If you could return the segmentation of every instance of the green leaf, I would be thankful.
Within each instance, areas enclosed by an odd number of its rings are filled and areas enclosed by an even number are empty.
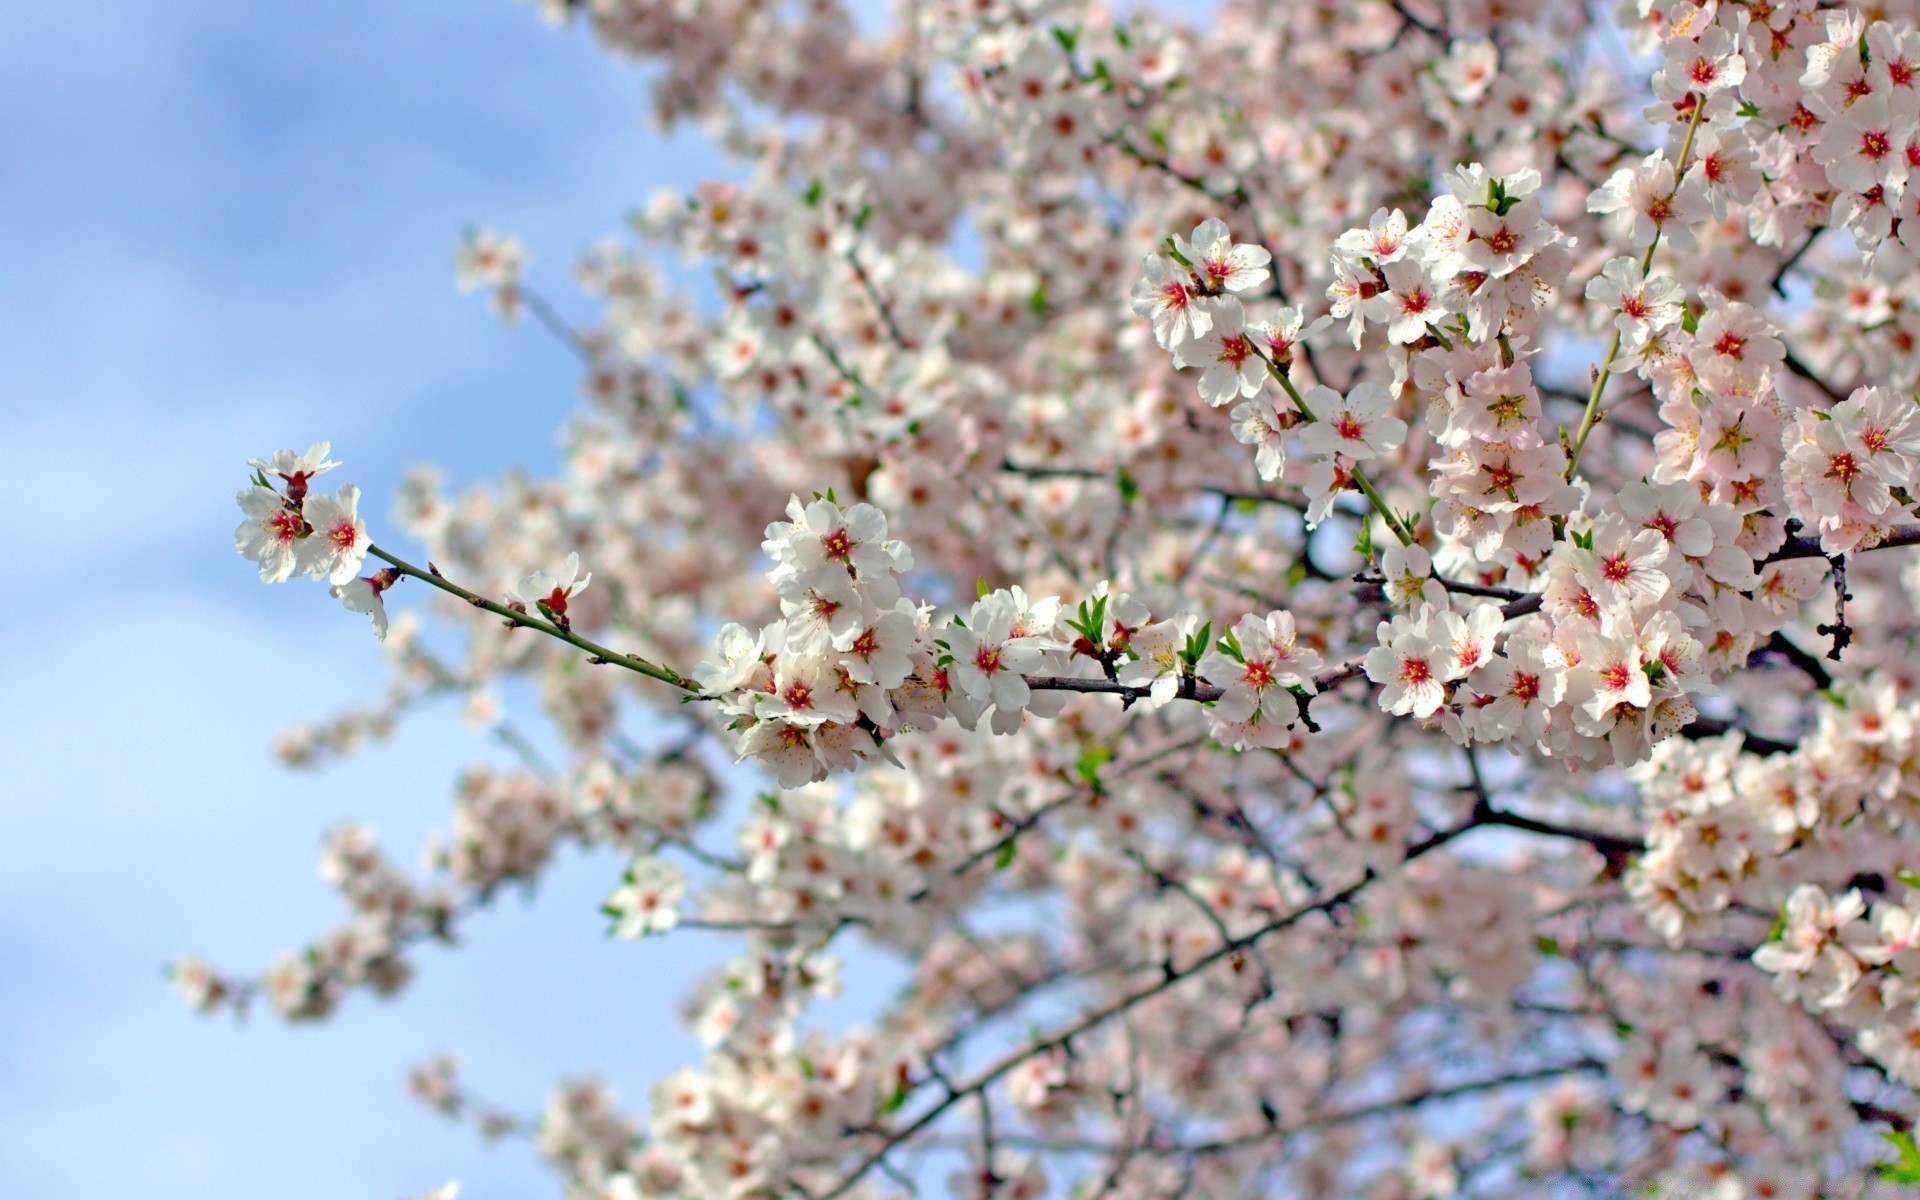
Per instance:
[[[1049,304],[1045,281],[1037,284],[1028,298],[1028,306],[1031,312],[1037,315],[1044,315],[1048,310]]]
[[[985,598],[992,589],[991,589],[985,576],[982,575],[977,578],[976,585],[976,594],[977,598]]]
[[[1017,843],[1015,839],[1009,839],[1002,844],[996,854],[994,861],[994,871],[1004,870],[1011,865],[1016,854],[1016,847]]]
[[[1697,332],[1699,316],[1689,308],[1684,308],[1682,319],[1683,329],[1690,335]]]
[[[1079,33],[1078,29],[1068,29],[1056,26],[1052,28],[1050,32],[1066,53],[1071,56],[1074,51]]]
[[[1910,887],[1920,888],[1920,873],[1910,868],[1902,867],[1895,870],[1895,878],[1900,882]]]
[[[1139,488],[1123,468],[1117,474],[1117,483],[1124,505],[1130,507],[1139,495]]]
[[[804,195],[804,202],[811,207],[817,205],[824,193],[824,188],[821,180],[815,179],[810,184]]]
[[[1076,774],[1084,781],[1090,784],[1098,782],[1100,767],[1113,758],[1113,750],[1105,744],[1095,743],[1087,746],[1080,756],[1075,765]]]
[[[893,1092],[882,1101],[879,1107],[880,1115],[890,1115],[900,1110],[904,1105],[910,1093],[908,1085],[902,1080],[895,1088]]]
[[[1884,1131],[1881,1136],[1894,1147],[1899,1156],[1898,1162],[1879,1165],[1877,1172],[1882,1180],[1899,1183],[1920,1183],[1920,1145],[1916,1145],[1913,1135],[1905,1131]]]
[[[1563,951],[1557,939],[1547,935],[1536,936],[1535,945],[1537,952],[1544,956],[1551,957],[1563,957]]]

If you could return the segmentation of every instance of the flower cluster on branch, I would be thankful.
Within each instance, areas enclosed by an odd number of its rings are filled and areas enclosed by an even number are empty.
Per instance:
[[[723,935],[739,954],[685,997],[704,1058],[660,1082],[644,1120],[592,1081],[565,1080],[539,1117],[480,1101],[441,1059],[415,1075],[416,1094],[488,1136],[525,1134],[575,1197],[1190,1196],[1889,1198],[1920,1178],[1920,732],[1920,440],[1920,4],[1774,0],[1625,0],[1610,11],[1542,0],[1227,1],[1198,22],[1065,0],[915,0],[879,35],[833,0],[786,8],[745,0],[550,0],[542,10],[649,64],[658,117],[710,132],[738,170],[649,204],[578,268],[602,315],[576,326],[534,287],[518,240],[476,229],[458,250],[459,281],[562,339],[583,361],[586,397],[555,477],[449,491],[430,469],[403,481],[390,538],[375,544],[325,445],[254,461],[235,544],[270,584],[309,575],[372,623],[396,669],[387,701],[289,734],[283,756],[314,767],[454,696],[520,760],[467,771],[422,880],[392,866],[358,825],[330,836],[322,872],[351,910],[344,925],[251,978],[183,959],[172,978],[196,1007],[322,1019],[360,988],[391,996],[506,887],[532,888],[564,847],[611,847],[630,861],[601,914],[618,937]],[[852,1029],[816,1019],[853,938],[901,963],[909,983]],[[710,294],[671,289],[645,247],[706,265]],[[492,698],[511,679],[533,680],[550,737]],[[401,582],[429,604],[388,617]]]

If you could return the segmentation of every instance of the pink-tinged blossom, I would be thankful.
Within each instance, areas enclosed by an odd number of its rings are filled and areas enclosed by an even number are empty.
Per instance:
[[[1192,274],[1178,264],[1159,255],[1147,255],[1142,262],[1143,277],[1135,283],[1130,298],[1132,310],[1138,315],[1150,318],[1157,342],[1161,347],[1171,350],[1206,334],[1212,326],[1212,311],[1196,291]]]
[[[1016,713],[1028,707],[1032,694],[1023,675],[1037,671],[1050,644],[1038,638],[1016,638],[1012,633],[1014,614],[1011,604],[1002,596],[989,596],[974,604],[965,627],[953,624],[942,632],[953,660],[947,668],[956,688],[981,705],[992,704],[1002,713]]]
[[[635,938],[666,933],[678,924],[686,884],[683,872],[671,862],[657,857],[646,857],[631,864],[622,883],[606,900],[603,910],[614,919],[613,933],[621,938]]]
[[[313,479],[341,465],[329,458],[330,442],[322,441],[312,445],[301,455],[287,449],[277,450],[267,461],[257,458],[248,460],[248,465],[265,475],[283,480],[288,498],[297,506],[304,498]]]
[[[1400,260],[1408,253],[1410,238],[1407,218],[1401,210],[1380,208],[1373,213],[1366,228],[1351,229],[1341,234],[1334,242],[1334,251],[1355,264],[1366,262],[1380,268]]]
[[[303,508],[303,516],[311,531],[300,543],[302,567],[308,574],[336,585],[344,584],[355,577],[372,543],[364,523],[357,515],[358,486],[349,484],[342,487],[334,495],[314,494],[308,497]]]
[[[1587,283],[1585,294],[1587,299],[1614,311],[1613,326],[1625,338],[1643,342],[1649,334],[1678,325],[1683,315],[1684,290],[1671,280],[1660,276],[1645,276],[1635,258],[1623,256],[1611,259],[1603,266],[1601,274]]]
[[[1123,685],[1149,688],[1148,703],[1156,707],[1164,705],[1174,699],[1186,674],[1182,653],[1199,623],[1193,614],[1181,613],[1172,618],[1150,624],[1134,632],[1128,643],[1131,659],[1120,667],[1117,678]]]
[[[1463,720],[1476,738],[1492,741],[1515,740],[1523,744],[1536,742],[1544,735],[1551,710],[1560,703],[1566,688],[1565,664],[1550,643],[1536,634],[1523,634],[1517,630],[1507,638],[1503,653],[1482,664],[1467,681],[1476,698],[1463,711]]]
[[[1912,116],[1894,114],[1883,96],[1871,95],[1851,104],[1824,127],[1812,158],[1824,166],[1828,178],[1836,188],[1860,194],[1880,185],[1898,186],[1905,182],[1906,160],[1901,150],[1911,133]]]
[[[1395,344],[1409,344],[1425,338],[1429,325],[1439,325],[1450,313],[1441,299],[1439,288],[1429,278],[1425,269],[1417,263],[1405,259],[1389,264],[1385,269],[1387,288],[1364,302],[1367,318],[1387,326],[1389,341]]]
[[[1612,216],[1627,244],[1637,249],[1649,246],[1664,233],[1672,247],[1683,252],[1691,251],[1695,241],[1687,224],[1702,214],[1705,206],[1704,188],[1692,179],[1676,185],[1673,165],[1662,152],[1654,152],[1635,167],[1622,167],[1588,197],[1587,211]]]
[[[1278,479],[1284,470],[1285,458],[1285,426],[1272,403],[1262,397],[1237,404],[1230,412],[1231,431],[1236,442],[1256,448],[1255,466],[1261,480],[1270,482]]]
[[[1382,710],[1397,715],[1407,715],[1422,721],[1434,715],[1446,701],[1445,681],[1452,664],[1452,650],[1435,634],[1431,610],[1423,610],[1417,615],[1400,615],[1378,626],[1377,645],[1364,656],[1363,665],[1367,677],[1381,688],[1379,703]]]
[[[1428,551],[1418,544],[1406,546],[1395,543],[1382,552],[1380,567],[1386,598],[1397,608],[1413,611],[1424,604],[1443,609],[1447,603],[1445,587],[1434,577],[1432,558]]]
[[[1270,278],[1271,253],[1261,246],[1234,242],[1225,223],[1217,218],[1206,220],[1194,228],[1189,239],[1175,238],[1175,248],[1190,264],[1210,295],[1253,290]]]
[[[1392,395],[1383,385],[1369,381],[1357,385],[1344,397],[1330,388],[1317,386],[1309,390],[1303,398],[1316,419],[1298,430],[1301,441],[1313,453],[1325,456],[1338,454],[1356,462],[1369,460],[1392,451],[1404,442],[1407,430],[1406,422],[1387,414],[1393,403]]]
[[[261,581],[269,583],[284,582],[302,564],[301,540],[308,531],[298,507],[291,506],[277,489],[251,484],[239,493],[237,499],[245,517],[235,532],[235,551],[258,564]]]
[[[1218,407],[1242,397],[1258,396],[1264,386],[1268,367],[1255,346],[1254,335],[1244,326],[1244,312],[1238,301],[1230,298],[1213,303],[1211,326],[1205,335],[1192,339],[1174,351],[1175,366],[1202,368],[1198,384],[1199,396],[1211,406]]]
[[[540,569],[521,579],[514,591],[515,597],[524,604],[536,608],[555,621],[565,621],[568,617],[571,600],[588,587],[592,578],[590,573],[581,575],[578,552],[570,552],[554,575]]]
[[[1313,693],[1312,675],[1320,666],[1319,654],[1299,644],[1292,614],[1278,610],[1262,618],[1250,614],[1240,618],[1231,631],[1238,648],[1237,656],[1216,647],[1200,659],[1199,674],[1223,690],[1211,716],[1217,726],[1231,727],[1229,744],[1242,749],[1250,745],[1274,747],[1285,745],[1290,727],[1298,720],[1299,704],[1291,688]]]
[[[1591,546],[1568,545],[1566,552],[1580,581],[1604,610],[1621,610],[1656,601],[1673,585],[1663,568],[1671,551],[1664,531],[1656,528],[1636,528],[1618,515],[1608,513],[1595,522],[1589,532]]]
[[[401,576],[395,568],[384,568],[367,577],[357,577],[332,587],[331,594],[342,602],[349,611],[369,615],[376,638],[385,642],[389,631],[389,621],[382,596]]]

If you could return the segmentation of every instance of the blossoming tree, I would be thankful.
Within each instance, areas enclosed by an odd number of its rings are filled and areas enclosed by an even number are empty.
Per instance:
[[[310,575],[374,625],[395,666],[385,703],[289,735],[285,757],[316,766],[427,702],[529,678],[571,761],[464,773],[430,879],[405,875],[356,827],[331,834],[322,866],[351,916],[256,979],[183,960],[173,977],[195,1005],[319,1021],[356,991],[403,989],[422,944],[444,941],[567,844],[613,845],[633,858],[599,916],[624,938],[715,930],[738,948],[722,977],[685,985],[704,1056],[629,1115],[598,1085],[564,1084],[537,1118],[481,1102],[443,1059],[417,1073],[422,1098],[493,1133],[526,1132],[575,1197],[1184,1196],[1895,1196],[1920,1179],[1920,728],[1920,408],[1920,2],[1629,0],[1604,13],[1562,0],[1229,0],[1193,21],[1072,0],[903,0],[891,26],[868,35],[836,0],[546,0],[545,11],[649,66],[659,120],[703,128],[738,162],[736,178],[657,200],[579,266],[605,320],[570,329],[525,281],[516,241],[475,232],[458,257],[509,320],[526,311],[579,351],[588,393],[556,477],[449,495],[423,470],[376,541],[323,444],[255,462],[236,543],[268,583]],[[808,1017],[855,940],[906,963],[911,983],[864,1029],[831,1031]],[[716,296],[676,295],[637,246],[706,264]]]

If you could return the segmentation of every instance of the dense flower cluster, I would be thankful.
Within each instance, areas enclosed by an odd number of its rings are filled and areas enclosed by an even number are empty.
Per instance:
[[[207,1012],[266,999],[289,1019],[323,1018],[357,987],[390,995],[504,887],[534,884],[565,845],[616,848],[603,919],[619,937],[727,935],[739,953],[686,996],[703,1059],[660,1082],[644,1120],[590,1080],[564,1081],[537,1117],[483,1103],[442,1059],[415,1074],[416,1094],[489,1135],[524,1134],[577,1197],[1116,1196],[1889,1198],[1920,1177],[1920,566],[1920,280],[1920,4],[1631,0],[1609,15],[1547,0],[1224,3],[1199,23],[1078,3],[921,2],[872,37],[837,3],[554,1],[542,9],[651,64],[657,115],[711,131],[740,169],[649,205],[579,266],[603,316],[577,329],[534,290],[517,240],[478,229],[458,249],[459,281],[564,338],[586,366],[558,477],[448,492],[431,470],[403,481],[393,522],[426,556],[371,542],[354,486],[314,493],[329,447],[256,461],[235,543],[267,582],[313,576],[381,635],[396,677],[385,701],[290,733],[283,757],[316,766],[450,698],[521,760],[468,770],[420,882],[391,867],[356,826],[329,840],[322,873],[351,909],[345,926],[252,979],[183,960],[174,982]],[[904,964],[910,983],[854,1029],[817,1020],[853,937]],[[453,653],[385,605],[401,578],[436,599],[431,626],[464,634]],[[712,295],[677,293],[644,246],[708,265]],[[551,740],[498,697],[528,679]]]

